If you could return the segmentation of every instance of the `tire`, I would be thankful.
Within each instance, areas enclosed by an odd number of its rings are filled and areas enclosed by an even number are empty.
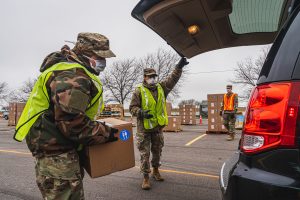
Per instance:
[[[8,116],[7,115],[3,117],[5,118],[3,119],[8,120]]]

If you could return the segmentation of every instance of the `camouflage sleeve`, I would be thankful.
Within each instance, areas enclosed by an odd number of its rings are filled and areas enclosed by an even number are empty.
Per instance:
[[[142,106],[141,105],[141,101],[140,92],[139,88],[136,88],[132,96],[131,102],[129,108],[131,114],[136,117],[138,116],[138,113]]]
[[[178,82],[180,78],[182,73],[182,69],[180,69],[176,67],[175,68],[171,74],[172,75],[169,75],[166,79],[161,82],[160,83],[165,93],[166,98],[167,96],[175,86],[177,82]]]
[[[89,145],[104,143],[108,140],[109,133],[105,126],[98,122],[90,120],[89,117],[86,116],[85,111],[88,105],[92,98],[91,92],[95,89],[93,83],[85,73],[78,73],[78,70],[67,70],[59,73],[55,75],[50,84],[51,96],[51,101],[53,104],[55,120],[56,125],[64,136],[73,141],[80,144]]]

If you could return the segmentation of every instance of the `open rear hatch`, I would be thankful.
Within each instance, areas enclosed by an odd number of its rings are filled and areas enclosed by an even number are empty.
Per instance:
[[[249,45],[258,45],[272,43],[278,31],[288,16],[288,8],[293,0],[141,0],[132,11],[132,16],[146,25],[158,34],[182,56],[189,58],[208,51],[229,47]]]

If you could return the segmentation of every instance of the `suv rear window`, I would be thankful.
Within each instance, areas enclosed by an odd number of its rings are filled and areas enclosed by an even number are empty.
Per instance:
[[[285,2],[285,0],[234,0],[233,3],[233,12],[229,16],[230,21],[232,29],[234,33],[239,34],[258,32],[276,32],[278,29],[282,11],[283,5]]]
[[[272,82],[296,79],[300,79],[300,65],[295,70],[295,65],[297,61],[300,49],[300,39],[299,35],[300,31],[300,17],[299,6],[293,13],[290,18],[285,24],[282,29],[279,33],[267,57],[263,67],[259,78],[257,84],[268,82]]]

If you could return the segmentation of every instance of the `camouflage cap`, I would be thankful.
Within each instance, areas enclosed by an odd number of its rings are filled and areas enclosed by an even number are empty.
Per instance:
[[[227,85],[226,88],[228,89],[232,89],[232,85]]]
[[[92,33],[84,32],[78,34],[77,41],[74,48],[75,49],[79,50],[81,52],[85,53],[90,56],[94,55],[99,57],[106,58],[115,57],[115,55],[109,48],[109,41],[107,37],[98,33]]]
[[[157,76],[156,71],[154,68],[145,68],[144,71],[144,76],[149,76],[153,75]]]

